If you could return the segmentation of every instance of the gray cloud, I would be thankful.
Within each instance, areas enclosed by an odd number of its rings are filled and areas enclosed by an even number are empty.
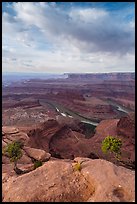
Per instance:
[[[135,33],[129,22],[123,20],[120,15],[115,14],[111,15],[111,13],[102,9],[93,8],[83,9],[76,9],[72,7],[70,10],[63,11],[56,7],[52,7],[46,4],[31,4],[33,3],[20,3],[16,4],[14,8],[17,13],[17,20],[22,22],[27,25],[34,25],[38,28],[52,41],[53,39],[63,41],[64,38],[78,48],[88,52],[95,52],[99,51],[110,52],[116,52],[125,54],[125,53],[134,51]]]
[[[20,2],[12,5],[13,11],[17,14],[13,16],[10,14],[4,12],[2,21],[3,23],[3,53],[6,58],[14,59],[13,58],[19,59],[17,66],[19,66],[21,62],[23,66],[29,67],[28,65],[37,67],[39,66],[41,70],[44,69],[44,64],[47,70],[51,68],[55,71],[55,67],[63,71],[63,67],[67,69],[71,70],[70,66],[78,68],[75,69],[78,70],[86,67],[85,71],[91,70],[95,71],[97,67],[105,69],[113,63],[115,67],[134,69],[135,32],[134,23],[134,19],[132,18],[127,20],[127,14],[129,17],[132,11],[133,10],[123,9],[122,14],[116,10],[111,13],[110,11],[103,8],[88,8],[74,7],[73,5],[67,9],[63,9],[55,4],[49,4],[41,2]],[[124,63],[120,61],[124,59]]]

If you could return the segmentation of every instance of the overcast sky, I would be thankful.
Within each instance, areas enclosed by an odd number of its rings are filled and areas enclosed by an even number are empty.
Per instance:
[[[2,58],[3,72],[30,72],[61,73],[72,72],[85,73],[89,72],[93,73],[110,72],[135,72],[135,6],[134,2],[127,2],[89,3],[84,2],[80,3],[65,3],[61,2],[57,3],[32,2],[6,3],[2,3]]]

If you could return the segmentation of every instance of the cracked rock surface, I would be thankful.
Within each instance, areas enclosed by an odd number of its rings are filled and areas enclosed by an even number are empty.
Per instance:
[[[99,159],[95,160],[84,158],[75,158],[75,162],[80,161],[82,169],[79,171],[74,170],[72,161],[56,160],[46,162],[40,167],[26,174],[16,177],[14,176],[9,179],[3,183],[3,202],[35,202],[37,201],[42,202],[46,202],[50,201],[55,202],[70,202],[89,201],[95,202],[100,201],[107,202],[111,201],[116,202],[124,202],[133,201],[135,198],[135,190],[134,185],[135,176],[134,171],[132,171],[123,167],[119,167],[107,161]]]

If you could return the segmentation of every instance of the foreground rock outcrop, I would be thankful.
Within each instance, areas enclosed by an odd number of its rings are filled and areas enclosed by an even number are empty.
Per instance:
[[[117,124],[119,120],[111,120],[102,122],[96,129],[96,135],[88,139],[84,138],[84,134],[77,132],[78,130],[71,125],[69,126],[62,126],[53,120],[50,120],[39,129],[33,130],[31,135],[29,135],[13,127],[3,127],[2,144],[3,149],[9,143],[17,140],[23,143],[22,151],[23,155],[18,161],[18,168],[25,172],[25,174],[16,174],[13,169],[14,165],[10,161],[9,157],[3,153],[2,160],[2,186],[3,202],[46,202],[50,201],[55,202],[78,202],[82,201],[91,202],[127,202],[135,200],[135,171],[119,166],[117,166],[112,163],[102,159],[98,159],[101,157],[100,146],[102,140],[106,135],[108,133],[112,135],[117,132]],[[45,151],[47,146],[47,150],[55,150],[56,152],[62,150],[62,154],[64,158],[60,159],[53,157],[53,152],[51,154]],[[35,169],[33,164],[38,160],[42,161],[42,166]],[[77,162],[81,162],[81,171],[75,170],[74,166]],[[70,159],[67,154],[74,152],[73,158]],[[86,158],[89,153],[92,159]],[[102,135],[102,125],[105,129]],[[102,137],[98,137],[100,133]],[[41,142],[45,141],[45,143]]]
[[[27,134],[28,133],[26,133],[22,131],[21,131],[15,127],[11,126],[12,127],[8,126],[3,126],[2,129],[2,145],[3,147],[7,145],[9,143],[14,142],[12,141],[17,141],[17,140],[23,143],[23,144],[27,144],[29,140],[29,138]]]
[[[106,202],[123,202],[134,201],[135,197],[135,172],[123,167],[119,167],[107,161],[99,159],[95,160],[84,158],[78,157],[74,161],[68,160],[53,160],[46,162],[40,167],[26,174],[17,177],[15,176],[11,177],[3,182],[3,202],[39,202],[46,202],[50,201],[55,202],[81,202],[79,201],[95,202],[99,201]],[[77,161],[81,162],[82,171],[75,171],[74,168],[75,162],[79,162]]]
[[[22,153],[22,157],[18,160],[18,164],[31,164],[31,165],[36,161],[38,160],[44,162],[49,160],[51,156],[52,155],[48,153],[41,149],[36,148],[32,148],[28,146],[29,139],[28,134],[16,129],[15,127],[10,127],[6,126],[2,128],[3,133],[4,133],[2,137],[2,146],[3,152],[2,159],[2,163],[6,165],[7,164],[11,164],[10,159],[6,153],[4,153],[4,148],[9,144],[15,141],[20,141],[23,145],[22,150],[21,148]]]
[[[93,159],[101,158],[112,162],[118,165],[122,165],[133,170],[135,167],[135,126],[134,113],[120,119],[116,119],[102,120],[96,128],[95,132],[88,128],[85,132],[85,126],[78,121],[71,118],[65,120],[63,116],[55,120],[51,119],[40,125],[38,127],[28,131],[26,133],[21,130],[14,127],[9,127],[7,126],[2,128],[3,135],[2,138],[2,146],[4,147],[9,143],[16,140],[22,141],[25,147],[22,149],[23,153],[22,157],[19,161],[19,163],[24,164],[28,164],[32,163],[32,158],[36,160],[46,161],[52,156],[61,159],[73,159],[76,157],[85,157]],[[104,138],[109,135],[119,137],[122,141],[121,156],[121,160],[119,161],[115,158],[113,154],[104,154],[101,149],[101,145]],[[9,163],[8,157],[3,156],[2,161],[4,164]],[[86,132],[90,133],[87,138]]]

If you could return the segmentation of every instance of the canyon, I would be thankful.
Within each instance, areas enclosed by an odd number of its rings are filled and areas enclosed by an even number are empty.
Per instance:
[[[15,80],[11,82],[4,80],[2,88],[2,148],[4,148],[13,141],[19,141],[23,143],[22,156],[18,161],[19,168],[23,170],[28,170],[29,173],[18,175],[14,172],[12,164],[9,157],[3,153],[2,158],[3,190],[3,202],[12,202],[21,201],[25,202],[38,201],[42,202],[51,201],[75,202],[84,201],[90,202],[103,201],[112,201],[117,202],[130,201],[134,201],[135,197],[134,181],[135,159],[135,73],[115,73],[93,74],[74,74],[69,73],[55,78],[44,79],[39,77],[23,79],[24,80]],[[121,159],[117,160],[113,154],[104,154],[101,149],[101,145],[104,138],[109,135],[117,137],[122,140],[121,155]],[[73,166],[77,161],[81,161],[82,171],[74,171]],[[40,160],[43,164],[35,170],[34,167],[34,160]],[[28,196],[24,194],[26,187],[28,191]],[[63,190],[63,186],[66,186],[66,190]],[[56,192],[54,197],[52,192]],[[125,176],[127,179],[125,183]]]

